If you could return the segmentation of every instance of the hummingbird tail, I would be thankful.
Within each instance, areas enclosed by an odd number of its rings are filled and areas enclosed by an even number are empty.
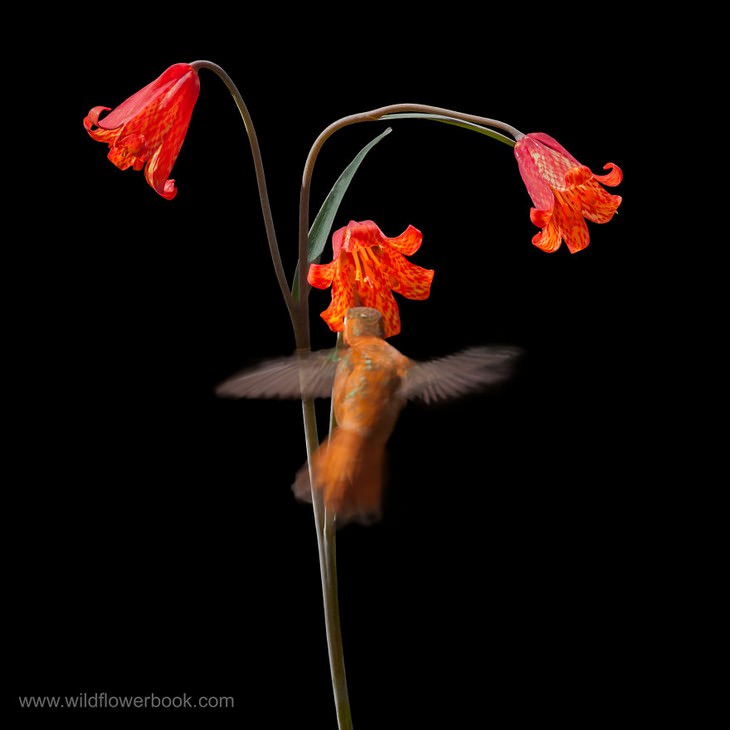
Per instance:
[[[322,494],[326,509],[335,514],[338,526],[353,522],[367,525],[380,520],[385,469],[385,444],[348,429],[336,428],[312,455],[312,467],[315,489]],[[308,467],[306,463],[299,471],[292,488],[298,500],[311,502],[311,491]]]

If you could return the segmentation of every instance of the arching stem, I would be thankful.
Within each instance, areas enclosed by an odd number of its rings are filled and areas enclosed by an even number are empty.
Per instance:
[[[205,60],[198,60],[190,64],[195,70],[204,69],[212,71],[221,79],[233,97],[244,123],[250,144],[267,240],[277,280],[283,296],[293,327],[297,330],[295,307],[284,270],[277,241],[268,193],[260,147],[251,116],[239,90],[225,70],[215,63]]]

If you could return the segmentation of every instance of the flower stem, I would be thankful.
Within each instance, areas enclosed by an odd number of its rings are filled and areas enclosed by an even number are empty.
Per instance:
[[[352,730],[352,721],[347,686],[339,609],[336,558],[336,530],[335,515],[327,511],[321,492],[314,488],[314,476],[312,468],[312,456],[318,444],[314,403],[312,399],[303,399],[303,408],[307,460],[312,488],[312,500],[317,539],[323,597],[327,645],[333,691],[337,720],[339,730]],[[333,397],[330,408],[330,434],[336,426]],[[342,334],[337,334],[336,348],[342,347]]]
[[[322,497],[316,490],[312,489],[312,498],[318,548],[325,614],[325,625],[338,725],[341,730],[353,730],[345,676],[340,624],[337,588],[334,515],[327,513]],[[295,302],[284,271],[276,237],[265,177],[262,157],[251,115],[236,85],[221,66],[206,60],[199,60],[190,64],[196,71],[203,68],[214,72],[224,83],[232,95],[243,120],[250,143],[268,244],[276,276],[293,326],[297,352],[304,353],[311,350],[306,297],[299,297],[299,301]],[[311,473],[312,456],[318,445],[315,407],[313,399],[303,399],[302,403],[307,461]],[[301,265],[306,280],[306,256]],[[307,224],[304,235],[306,240],[308,229]]]
[[[336,529],[334,515],[326,511],[321,493],[312,488],[312,500],[320,567],[320,573],[323,596],[327,645],[334,699],[339,730],[352,730],[352,722],[347,687],[339,612],[336,560]],[[314,485],[311,458],[318,445],[318,441],[314,403],[313,399],[302,399],[306,448],[310,479],[310,484]]]
[[[215,63],[205,60],[198,60],[190,64],[196,71],[203,68],[214,72],[223,82],[233,97],[244,123],[252,151],[253,160],[268,244],[277,280],[283,296],[293,327],[297,330],[295,307],[284,270],[277,241],[267,188],[261,152],[251,116],[239,90],[233,81],[224,69]]]
[[[337,579],[336,556],[335,522],[325,510],[324,541],[325,562],[327,581],[323,587],[327,617],[327,635],[331,672],[338,724],[339,730],[352,730],[352,722],[346,678],[340,621]]]

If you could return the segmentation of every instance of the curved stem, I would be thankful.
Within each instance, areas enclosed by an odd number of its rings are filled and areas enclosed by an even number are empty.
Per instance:
[[[212,62],[205,60],[198,60],[190,64],[196,71],[203,68],[214,72],[224,83],[233,97],[244,123],[250,143],[267,239],[276,277],[284,299],[293,327],[297,329],[296,322],[295,307],[284,270],[276,237],[271,209],[268,194],[261,153],[257,137],[251,116],[243,99],[236,85],[222,67]]]
[[[508,137],[502,133],[488,127],[471,122],[465,121],[442,115],[432,114],[426,114],[414,112],[399,113],[387,114],[380,118],[383,120],[421,118],[431,121],[437,121],[460,127],[474,131],[497,140],[511,147],[515,147],[515,139]]]

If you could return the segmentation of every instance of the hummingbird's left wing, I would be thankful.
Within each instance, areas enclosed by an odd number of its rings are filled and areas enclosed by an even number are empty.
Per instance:
[[[326,349],[300,355],[296,354],[265,361],[254,367],[244,370],[221,383],[216,389],[216,394],[223,397],[238,398],[322,398],[331,396],[338,356],[337,349]]]
[[[405,373],[400,393],[407,399],[419,398],[428,403],[458,397],[477,390],[503,382],[511,375],[518,358],[522,352],[520,348],[512,346],[486,346],[471,348],[455,354],[423,362],[416,361]]]

